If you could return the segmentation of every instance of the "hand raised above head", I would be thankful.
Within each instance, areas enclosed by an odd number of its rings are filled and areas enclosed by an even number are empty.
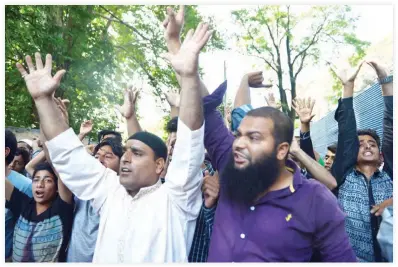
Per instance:
[[[52,97],[59,86],[62,78],[66,71],[64,70],[59,70],[53,77],[51,76],[52,62],[52,56],[47,53],[46,60],[44,68],[43,65],[40,53],[35,53],[36,67],[33,64],[32,60],[30,56],[26,56],[26,62],[29,70],[29,74],[22,65],[23,64],[17,63],[16,65],[18,69],[25,81],[29,92],[34,100],[46,97]]]
[[[191,29],[188,33],[180,49],[177,54],[173,54],[167,53],[163,55],[166,60],[170,62],[175,71],[181,76],[194,76],[198,74],[198,60],[199,54],[201,50],[206,44],[210,38],[212,32],[208,30],[209,25],[201,23],[197,27],[195,32]]]

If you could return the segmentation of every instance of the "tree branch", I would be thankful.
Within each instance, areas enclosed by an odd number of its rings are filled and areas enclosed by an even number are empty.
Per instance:
[[[256,51],[258,53],[261,55],[262,54],[260,50],[255,46],[254,42],[254,38],[249,29],[246,29],[248,33],[252,43],[252,46]],[[269,54],[270,54],[272,58],[272,61],[274,64],[275,67],[277,65],[275,61],[274,54],[268,50],[266,49]],[[269,66],[273,68],[274,70],[275,68],[271,65]],[[263,59],[265,58],[259,57]]]
[[[294,75],[294,79],[296,80],[298,75],[302,70],[304,66],[304,62],[307,55],[307,54],[308,53],[304,52],[301,57],[301,60],[300,65],[297,71]]]
[[[305,48],[296,55],[293,60],[292,64],[294,64],[298,57],[307,52],[308,49],[317,42],[317,38],[320,33],[322,30],[325,24],[328,17],[329,16],[326,16],[322,24],[319,26],[312,39],[306,48]]]
[[[113,21],[119,22],[120,23],[131,29],[143,39],[149,41],[150,43],[150,39],[147,38],[139,32],[136,28],[120,19],[109,10],[101,5],[100,6],[100,7],[109,13],[114,19]],[[109,18],[103,17],[105,18],[109,20],[111,19]]]

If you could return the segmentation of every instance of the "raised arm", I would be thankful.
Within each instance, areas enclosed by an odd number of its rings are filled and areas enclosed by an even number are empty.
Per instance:
[[[312,158],[316,160],[311,138],[310,135],[310,123],[313,118],[316,115],[312,113],[315,102],[315,100],[309,97],[307,100],[304,98],[297,98],[292,101],[292,107],[296,112],[299,117],[301,123],[300,136],[300,148]]]
[[[29,55],[26,57],[28,68],[29,66],[29,75],[19,62],[17,67],[25,80],[28,89],[36,105],[38,112],[44,136],[48,141],[47,146],[52,163],[63,182],[77,197],[83,200],[93,200],[93,206],[98,212],[105,201],[108,194],[118,185],[118,181],[116,173],[106,168],[93,157],[88,154],[83,145],[71,128],[69,128],[62,114],[53,98],[55,91],[59,86],[61,78],[65,72],[64,70],[58,71],[53,78],[51,72],[52,59],[51,55],[46,55],[46,63],[44,69],[40,54],[36,53],[36,70]]]
[[[384,159],[384,170],[393,180],[393,77],[388,75],[388,69],[373,61],[369,61],[371,62],[367,62],[375,71],[378,77],[379,83],[381,84],[383,99],[384,97],[384,111],[383,128],[383,132],[382,151]]]
[[[170,106],[170,117],[172,118],[177,117],[179,113],[180,97],[179,93],[172,92],[168,92],[170,93],[166,94],[166,99],[168,103]]]
[[[177,54],[180,49],[181,45],[180,35],[185,19],[185,5],[180,5],[179,11],[176,13],[171,7],[167,7],[167,14],[165,19],[163,22],[163,26],[166,32],[164,33],[167,46],[169,53],[174,55]],[[202,97],[208,95],[209,93],[206,87],[203,82],[199,79],[199,86]],[[176,73],[177,80],[181,88],[181,76],[178,72],[174,72]]]
[[[237,108],[241,106],[251,104],[250,89],[250,87],[255,88],[262,88],[260,87],[269,88],[273,85],[269,85],[263,84],[264,79],[263,76],[262,71],[256,71],[258,72],[253,72],[246,74],[242,77],[241,82],[238,89],[235,97],[234,104],[233,108]]]
[[[138,96],[139,92],[138,89],[131,90],[133,88],[129,88],[124,91],[124,101],[123,106],[119,106],[119,105],[116,106],[119,111],[126,120],[127,128],[128,132],[128,136],[131,136],[137,132],[138,132],[142,131],[141,127],[138,121],[136,114],[136,103]]]
[[[226,165],[231,151],[234,138],[232,134],[225,125],[221,113],[216,109],[222,102],[225,93],[227,88],[227,81],[225,81],[210,95],[206,96],[203,100],[205,121],[205,134],[204,141],[205,147],[210,158],[212,166],[216,170],[221,174],[222,170]]]
[[[192,219],[196,217],[199,211],[201,202],[200,186],[202,179],[201,165],[204,159],[204,147],[203,143],[204,129],[203,108],[200,89],[200,80],[198,70],[198,59],[200,51],[207,42],[211,35],[211,31],[208,31],[208,25],[200,23],[194,33],[191,29],[187,35],[183,44],[177,54],[165,54],[164,57],[170,62],[174,69],[181,76],[181,94],[179,116],[177,131],[177,137],[173,154],[173,158],[167,171],[165,187],[167,188],[173,202],[183,210],[186,215]]]
[[[337,185],[336,179],[332,176],[330,172],[325,169],[325,168],[312,158],[299,147],[296,140],[294,138],[290,149],[290,153],[298,159],[301,163],[307,170],[307,171],[311,173],[312,177],[320,182],[326,186],[331,190],[335,189]]]
[[[78,137],[80,141],[83,141],[86,136],[91,132],[93,128],[93,124],[92,120],[86,120],[81,123],[79,134]]]
[[[331,172],[336,179],[338,186],[343,182],[344,175],[352,168],[356,165],[359,148],[359,142],[357,132],[356,120],[353,105],[353,95],[355,79],[362,65],[362,62],[354,73],[347,78],[346,72],[342,75],[338,76],[343,85],[343,99],[339,99],[339,104],[335,114],[335,119],[338,123],[338,139],[336,155]]]

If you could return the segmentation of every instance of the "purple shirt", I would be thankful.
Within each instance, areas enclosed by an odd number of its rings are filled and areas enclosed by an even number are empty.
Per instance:
[[[213,94],[204,98],[205,116],[205,146],[210,156],[214,168],[221,172],[221,190],[210,243],[208,262],[304,262],[309,261],[315,248],[320,254],[323,262],[355,262],[356,258],[348,239],[344,226],[344,215],[338,205],[337,200],[325,186],[316,181],[304,178],[296,164],[291,161],[287,161],[287,166],[291,168],[294,175],[292,185],[285,189],[269,192],[252,206],[235,203],[227,199],[222,189],[224,183],[222,173],[232,149],[234,138],[225,126],[220,114],[216,108],[221,102],[226,89],[226,81]]]

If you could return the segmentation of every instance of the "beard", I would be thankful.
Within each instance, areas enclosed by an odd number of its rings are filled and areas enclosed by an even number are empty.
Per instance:
[[[234,158],[232,153],[222,175],[225,182],[225,187],[227,195],[231,200],[239,203],[250,204],[254,202],[257,197],[275,183],[280,173],[279,164],[278,160],[276,156],[276,152],[275,150],[269,155],[264,155],[259,159],[257,163],[253,163],[250,161],[248,166],[242,169],[239,169],[234,166]]]

